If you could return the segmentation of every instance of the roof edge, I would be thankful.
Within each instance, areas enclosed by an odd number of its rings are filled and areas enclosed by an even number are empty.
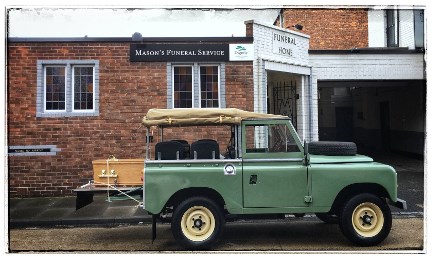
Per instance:
[[[186,42],[184,43],[193,42],[253,42],[253,37],[145,37],[139,40],[132,40],[132,37],[8,37],[7,39],[8,43],[56,43],[60,42],[64,43],[83,42],[122,42],[135,43],[158,42],[164,42],[168,43],[173,42]]]
[[[412,49],[407,48],[409,47],[372,47],[370,48],[359,48],[347,49],[339,50],[335,49],[321,50],[317,50],[309,49],[308,53],[311,54],[410,54],[425,53],[425,52],[424,48]]]

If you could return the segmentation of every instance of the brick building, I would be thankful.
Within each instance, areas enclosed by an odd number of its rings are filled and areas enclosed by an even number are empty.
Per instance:
[[[310,50],[343,50],[355,48],[364,48],[368,47],[368,9],[342,9],[283,9],[283,27],[285,28],[297,24],[303,25],[302,32],[310,36]]]
[[[7,113],[9,158],[9,192],[11,196],[36,196],[71,195],[73,189],[92,178],[92,159],[106,159],[110,154],[120,158],[144,158],[145,132],[139,123],[149,108],[208,107],[231,107],[266,113],[284,114],[291,116],[301,138],[308,140],[353,140],[371,148],[389,147],[421,155],[424,141],[425,73],[424,54],[414,26],[417,15],[414,10],[393,10],[393,16],[387,10],[357,9],[282,9],[280,18],[284,28],[255,21],[245,21],[246,37],[214,38],[142,38],[138,32],[129,38],[8,38]],[[189,141],[210,137],[218,140],[222,150],[230,137],[215,129],[192,128],[187,131],[172,129],[163,133],[169,138],[180,137]],[[302,32],[291,29],[293,24],[302,24]],[[382,138],[382,134],[387,132],[391,139]],[[387,26],[387,35],[380,27]],[[407,113],[411,109],[416,111],[414,115]],[[340,128],[349,129],[347,133]]]
[[[253,84],[251,61],[226,61],[226,56],[220,58],[221,62],[204,59],[177,62],[131,62],[131,45],[145,42],[149,44],[169,46],[173,49],[185,45],[203,49],[216,46],[226,51],[229,44],[251,43],[252,38],[219,38],[179,39],[167,38],[131,40],[133,38],[51,39],[8,39],[8,133],[9,157],[9,190],[11,196],[26,196],[72,194],[71,190],[92,178],[92,160],[107,158],[110,154],[120,158],[137,158],[144,157],[145,140],[145,129],[140,127],[141,120],[149,108],[186,107],[191,104],[179,103],[192,101],[194,107],[236,107],[248,110],[253,110],[253,96],[248,95],[249,89]],[[167,94],[167,85],[172,85],[177,82],[177,77],[181,80],[197,81],[187,89],[168,89],[176,92]],[[209,132],[199,128],[195,128],[183,133],[186,139],[209,137]],[[211,136],[227,144],[226,136],[215,133]],[[193,97],[178,99],[177,95],[187,95],[187,91],[196,92]],[[212,85],[210,89],[198,89],[202,84]],[[206,93],[205,99],[200,97],[198,92]],[[198,74],[207,78],[198,80]],[[194,80],[189,79],[194,74]]]

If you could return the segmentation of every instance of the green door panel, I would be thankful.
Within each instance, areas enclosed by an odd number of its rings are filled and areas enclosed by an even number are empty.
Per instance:
[[[271,162],[249,162],[244,159],[243,167],[244,208],[275,208],[298,207],[308,206],[304,201],[304,198],[307,194],[307,170],[301,161],[291,161],[275,160]]]
[[[243,199],[245,208],[274,208],[307,207],[308,203],[305,203],[305,197],[308,193],[307,168],[303,164],[303,148],[296,132],[289,120],[270,120],[265,122],[252,120],[242,122],[243,175]]]

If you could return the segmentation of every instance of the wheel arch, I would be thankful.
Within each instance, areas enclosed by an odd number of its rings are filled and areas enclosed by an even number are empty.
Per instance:
[[[178,205],[179,203],[188,198],[195,197],[204,197],[209,199],[213,201],[223,209],[225,202],[223,198],[220,194],[220,193],[215,190],[211,188],[205,187],[190,187],[192,188],[188,188],[179,190],[170,197],[165,206],[165,207],[174,206],[174,207]]]
[[[358,183],[352,184],[347,186],[340,191],[336,197],[332,205],[330,212],[331,212],[337,215],[339,214],[340,210],[347,200],[361,193],[368,193],[373,194],[381,198],[389,198],[390,196],[388,192],[382,185],[375,183]]]

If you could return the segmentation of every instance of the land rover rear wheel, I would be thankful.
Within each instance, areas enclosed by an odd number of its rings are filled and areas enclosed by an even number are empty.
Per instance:
[[[172,219],[171,228],[174,237],[185,247],[193,249],[203,249],[207,248],[216,241],[222,233],[225,222],[224,216],[221,211],[220,207],[210,199],[203,197],[193,197],[182,202],[175,208]]]
[[[387,204],[380,198],[371,194],[364,193],[353,197],[347,202],[342,210],[340,221],[340,227],[344,235],[353,243],[362,246],[370,246],[375,245],[383,241],[388,235],[391,229],[392,223],[392,219],[391,212]]]

